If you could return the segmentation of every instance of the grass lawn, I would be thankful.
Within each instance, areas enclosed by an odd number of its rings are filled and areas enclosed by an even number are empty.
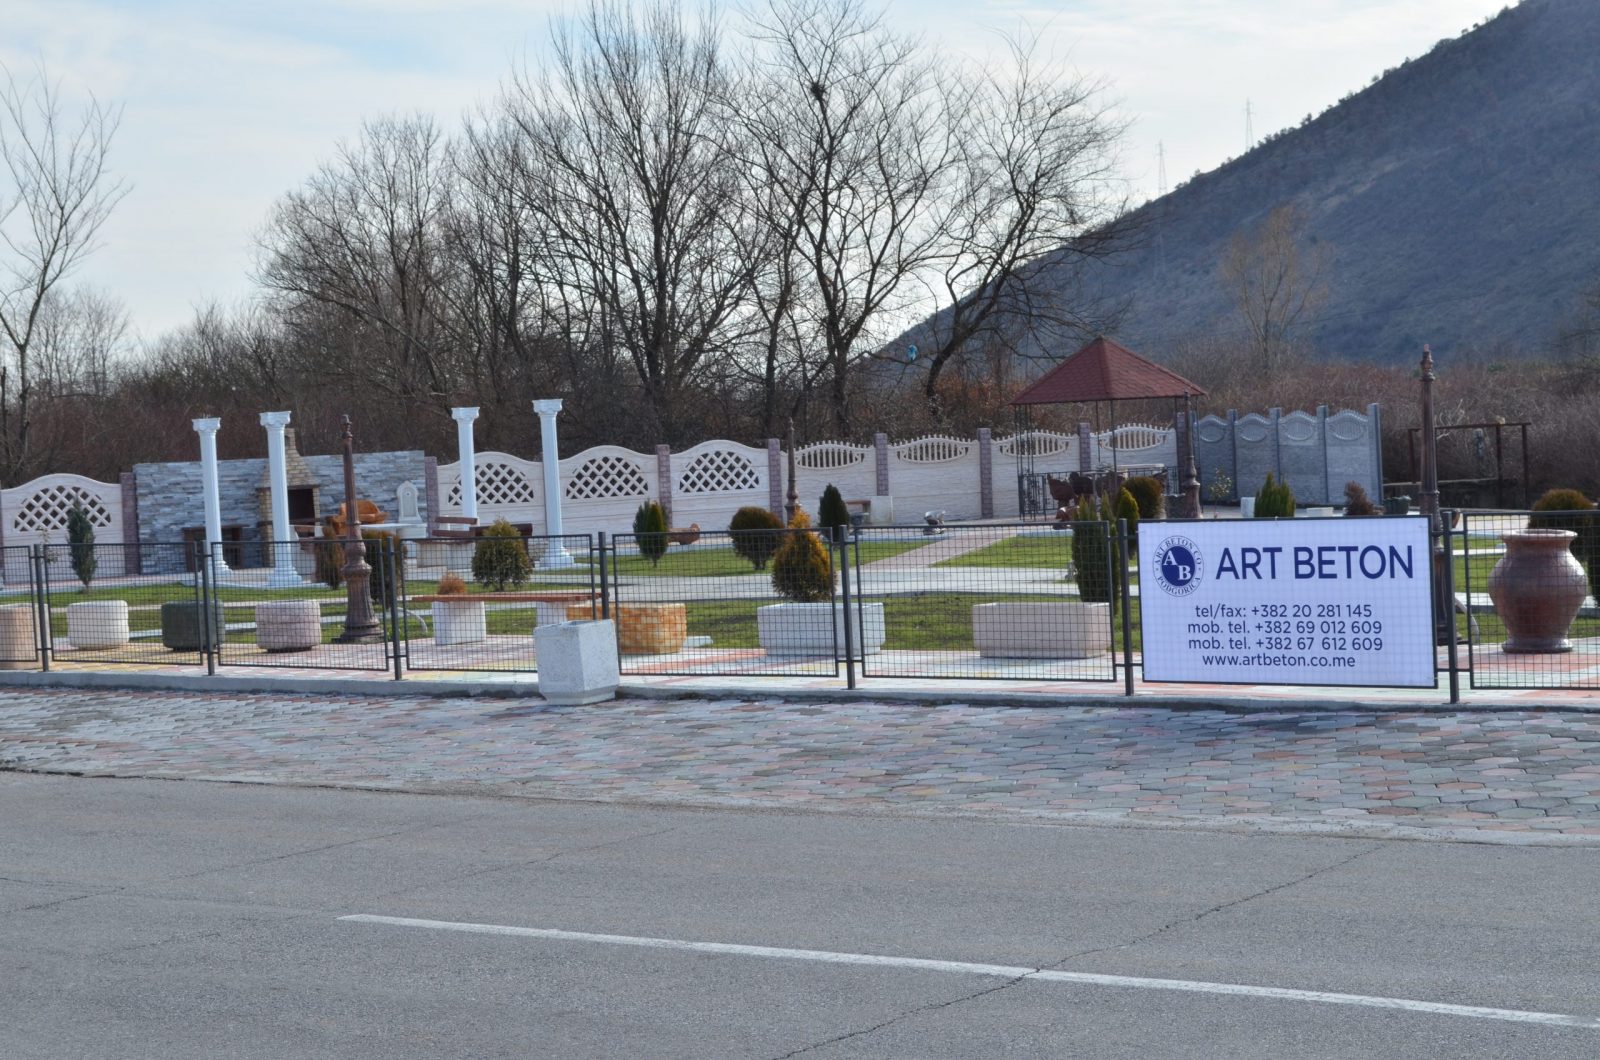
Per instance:
[[[668,577],[722,577],[766,573],[757,570],[747,561],[738,556],[731,547],[723,548],[670,549],[658,564],[652,565],[648,559],[637,555],[615,556],[613,571],[617,575]],[[922,547],[926,542],[870,541],[859,544],[860,562],[864,564],[891,557]]]
[[[986,567],[1035,568],[1064,570],[1071,562],[1071,534],[1060,533],[1053,536],[1014,536],[973,551],[937,562],[934,567]]]

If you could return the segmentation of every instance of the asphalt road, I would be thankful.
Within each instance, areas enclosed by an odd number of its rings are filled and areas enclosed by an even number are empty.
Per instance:
[[[1445,1057],[1592,1058],[1600,1054],[1600,918],[1594,883],[1600,850],[1081,827],[1063,825],[651,807],[0,774],[0,1054],[21,1057]],[[1150,978],[1282,988],[1512,1010],[1483,1017],[1343,1001],[1151,988]],[[356,915],[625,936],[622,940],[479,933],[404,923],[342,920]],[[1130,978],[1081,982],[1017,973],[1043,968]],[[813,951],[807,954],[680,948],[706,942]],[[843,963],[860,954],[958,963]],[[1588,1026],[1549,1025],[1528,1012],[1576,1016]]]

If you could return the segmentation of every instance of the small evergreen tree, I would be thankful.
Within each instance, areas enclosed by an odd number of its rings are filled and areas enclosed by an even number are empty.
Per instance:
[[[737,511],[730,522],[729,529],[732,546],[736,554],[750,563],[758,571],[764,569],[781,543],[783,522],[778,516],[767,509],[756,506],[746,506]]]
[[[68,511],[66,528],[72,569],[86,590],[96,573],[97,563],[94,545],[95,535],[93,526],[83,509],[75,505]]]
[[[1296,508],[1296,501],[1292,490],[1286,482],[1278,482],[1270,471],[1256,498],[1255,513],[1256,518],[1288,518],[1293,516]]]
[[[503,518],[495,521],[476,541],[471,566],[473,579],[497,592],[525,584],[531,575],[532,564],[520,532]]]
[[[817,534],[808,529],[811,525],[809,517],[803,510],[797,510],[789,531],[773,556],[771,580],[774,590],[785,599],[803,603],[826,602],[833,597],[833,576],[829,551]]]
[[[827,538],[832,541],[836,536],[836,528],[841,527],[850,528],[852,524],[849,511],[838,488],[834,484],[828,483],[821,497],[819,507],[819,524],[828,530]]]
[[[1159,480],[1151,476],[1135,476],[1128,479],[1125,490],[1131,494],[1137,503],[1139,520],[1159,520],[1165,516],[1165,498],[1163,486]]]
[[[657,565],[665,554],[670,543],[667,518],[663,508],[657,501],[645,501],[639,508],[634,518],[633,527],[638,549],[643,556],[650,560],[653,566]]]
[[[1080,597],[1086,602],[1109,602],[1115,605],[1120,572],[1113,561],[1115,554],[1111,531],[1096,497],[1092,494],[1085,496],[1078,506],[1071,525],[1072,539],[1072,553]]]
[[[1126,520],[1128,533],[1130,542],[1137,542],[1138,527],[1141,517],[1141,509],[1134,496],[1127,488],[1123,488],[1116,497],[1114,516],[1116,520]]]

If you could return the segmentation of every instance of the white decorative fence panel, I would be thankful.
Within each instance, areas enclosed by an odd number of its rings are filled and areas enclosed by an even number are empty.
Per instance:
[[[872,499],[877,493],[876,451],[873,447],[826,441],[799,447],[795,452],[796,486],[800,506],[815,518],[818,514],[821,495],[829,483],[836,485],[845,501]],[[780,498],[786,489],[786,483],[780,483]],[[787,454],[783,454],[783,468],[787,468]],[[874,517],[881,519],[881,512]]]
[[[66,528],[68,513],[74,507],[80,507],[89,519],[98,545],[120,545],[123,541],[122,487],[72,474],[50,474],[16,487],[0,490],[0,523],[3,527],[3,544],[9,547],[42,544],[63,545],[67,540]],[[97,550],[98,578],[125,574],[123,548],[102,548]],[[26,562],[19,553],[7,553],[5,576],[6,582],[25,581],[29,576]]]
[[[1127,424],[1092,435],[1094,468],[1155,465],[1175,468],[1178,461],[1177,435],[1173,428],[1144,424]]]
[[[531,525],[534,534],[543,533],[545,524],[542,464],[499,451],[484,451],[475,456],[476,497],[480,524],[487,525],[501,518],[513,524]],[[439,466],[438,478],[441,495],[441,513],[458,517],[462,510],[460,463]]]
[[[944,511],[948,520],[981,518],[981,489],[978,444],[976,440],[935,435],[889,446],[889,475],[898,523],[918,522],[926,511]]]
[[[711,440],[670,456],[670,465],[673,487],[671,523],[678,529],[697,524],[704,530],[723,530],[727,528],[734,512],[745,506],[769,507],[768,451],[726,440]]]
[[[1061,478],[1080,470],[1080,443],[1077,436],[1055,431],[1035,430],[993,440],[992,446],[995,516],[1002,518],[1014,518],[1020,515],[1017,476],[1031,462],[1033,474],[1049,474]]]
[[[562,518],[564,532],[574,534],[631,532],[637,508],[647,499],[660,500],[656,458],[652,455],[641,454],[618,446],[597,446],[560,461],[560,479],[563,491]]]

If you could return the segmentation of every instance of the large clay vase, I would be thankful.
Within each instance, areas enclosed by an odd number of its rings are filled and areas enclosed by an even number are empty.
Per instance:
[[[1569,530],[1541,529],[1510,532],[1501,536],[1507,551],[1488,577],[1488,591],[1508,635],[1501,649],[1507,653],[1559,653],[1573,650],[1565,636],[1588,592],[1584,569],[1569,549],[1577,534]]]

